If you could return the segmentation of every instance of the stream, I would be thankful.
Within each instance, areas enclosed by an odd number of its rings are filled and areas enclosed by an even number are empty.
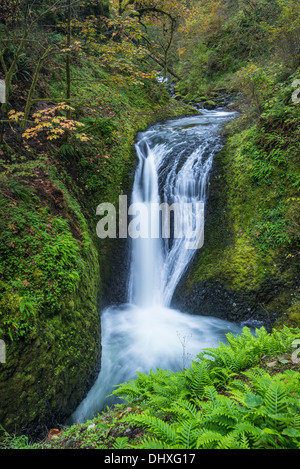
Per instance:
[[[139,161],[136,171],[131,201],[134,207],[140,207],[139,224],[148,227],[139,236],[133,235],[129,238],[131,259],[128,275],[127,303],[120,306],[109,306],[101,312],[102,344],[101,370],[94,385],[70,418],[71,423],[83,422],[94,417],[107,405],[112,404],[112,399],[107,397],[116,385],[135,378],[137,371],[147,373],[150,369],[161,368],[175,371],[189,366],[191,361],[204,348],[217,346],[219,341],[226,342],[226,333],[236,334],[242,332],[242,325],[215,318],[213,310],[211,316],[192,315],[170,308],[172,297],[178,283],[205,239],[204,224],[205,205],[208,194],[208,182],[214,154],[222,148],[222,139],[218,132],[226,122],[236,115],[220,109],[212,111],[200,110],[198,115],[169,120],[157,123],[137,135],[136,150]],[[152,207],[156,208],[163,203],[168,207],[175,203],[177,212],[167,210],[165,215],[149,217]],[[188,214],[183,218],[174,219],[176,214]],[[176,236],[174,227],[179,227]]]

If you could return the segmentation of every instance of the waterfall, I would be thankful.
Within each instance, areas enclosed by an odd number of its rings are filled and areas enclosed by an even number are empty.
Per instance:
[[[214,317],[217,312],[211,311],[211,317],[195,316],[172,309],[170,305],[175,289],[204,238],[204,221],[203,210],[206,202],[209,177],[214,155],[222,146],[219,129],[234,114],[219,110],[215,111],[202,111],[198,115],[157,123],[138,135],[136,145],[138,161],[128,216],[135,216],[129,229],[131,254],[128,282],[128,303],[120,306],[110,306],[101,312],[102,342],[101,370],[95,384],[71,417],[71,422],[78,422],[91,418],[112,401],[107,398],[114,386],[135,377],[137,371],[145,372],[157,368],[176,370],[188,366],[190,361],[204,348],[218,345],[219,341],[225,341],[227,332],[238,333],[242,328],[238,325]],[[176,213],[183,214],[178,223],[185,228],[174,235]],[[177,206],[178,212],[167,211],[165,217],[160,210],[161,204],[165,207]]]

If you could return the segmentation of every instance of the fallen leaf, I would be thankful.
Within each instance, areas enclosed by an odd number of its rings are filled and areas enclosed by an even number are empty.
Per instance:
[[[117,420],[118,418],[118,420],[122,418],[126,413],[130,413],[133,412],[138,408],[136,407],[129,407],[124,411],[119,413],[116,417]]]
[[[277,359],[276,361],[270,362],[266,364],[268,367],[274,367],[277,363]]]
[[[57,429],[52,429],[49,431],[48,438],[51,441],[52,440],[60,437],[62,433],[63,432]]]

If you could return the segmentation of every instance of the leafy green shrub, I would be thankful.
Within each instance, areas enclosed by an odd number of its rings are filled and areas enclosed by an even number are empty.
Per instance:
[[[235,74],[234,85],[244,96],[244,97],[257,113],[259,116],[261,113],[264,100],[274,85],[274,75],[264,67],[262,67],[252,61],[251,61],[244,67],[243,67]]]
[[[98,118],[89,126],[84,130],[88,133],[95,133],[99,132],[106,141],[110,141],[117,129],[117,125],[115,121],[113,119],[105,117],[101,117],[103,118]]]
[[[234,136],[230,137],[228,144],[229,150],[233,152],[233,169],[230,175],[231,197],[233,207],[238,206],[240,212],[247,213],[243,229],[250,237],[252,244],[258,247],[260,251],[265,252],[279,248],[296,248],[299,239],[298,212],[299,197],[298,192],[300,181],[297,165],[300,150],[299,129],[299,105],[292,102],[293,89],[292,84],[299,75],[298,71],[285,82],[274,85],[274,89],[270,92],[261,105],[261,114],[257,122],[247,129],[239,132],[234,131]],[[236,224],[243,223],[243,215],[237,215]],[[236,200],[237,192],[239,200]]]

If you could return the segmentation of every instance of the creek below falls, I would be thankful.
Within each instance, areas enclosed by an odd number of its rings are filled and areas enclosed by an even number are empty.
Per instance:
[[[242,325],[230,322],[211,316],[192,315],[171,308],[170,304],[177,285],[194,257],[196,249],[186,246],[192,235],[199,241],[204,231],[204,218],[199,217],[196,207],[205,207],[209,175],[212,166],[214,154],[222,148],[222,139],[219,133],[222,126],[236,114],[218,109],[213,111],[200,110],[198,115],[189,116],[157,123],[137,135],[136,150],[139,161],[136,170],[131,199],[131,204],[141,204],[147,208],[163,203],[170,204],[176,203],[179,208],[193,207],[189,213],[191,225],[191,233],[184,232],[181,236],[170,238],[162,236],[162,223],[151,219],[151,230],[161,235],[135,238],[128,238],[130,257],[130,267],[128,274],[125,304],[108,306],[101,313],[102,347],[101,370],[95,383],[67,423],[83,422],[95,416],[107,405],[112,404],[112,399],[107,397],[118,384],[135,378],[137,371],[148,373],[150,369],[162,368],[174,371],[189,366],[191,360],[204,348],[217,346],[219,341],[226,342],[226,334],[230,332],[236,335],[242,331]],[[141,217],[149,215],[141,210]]]

